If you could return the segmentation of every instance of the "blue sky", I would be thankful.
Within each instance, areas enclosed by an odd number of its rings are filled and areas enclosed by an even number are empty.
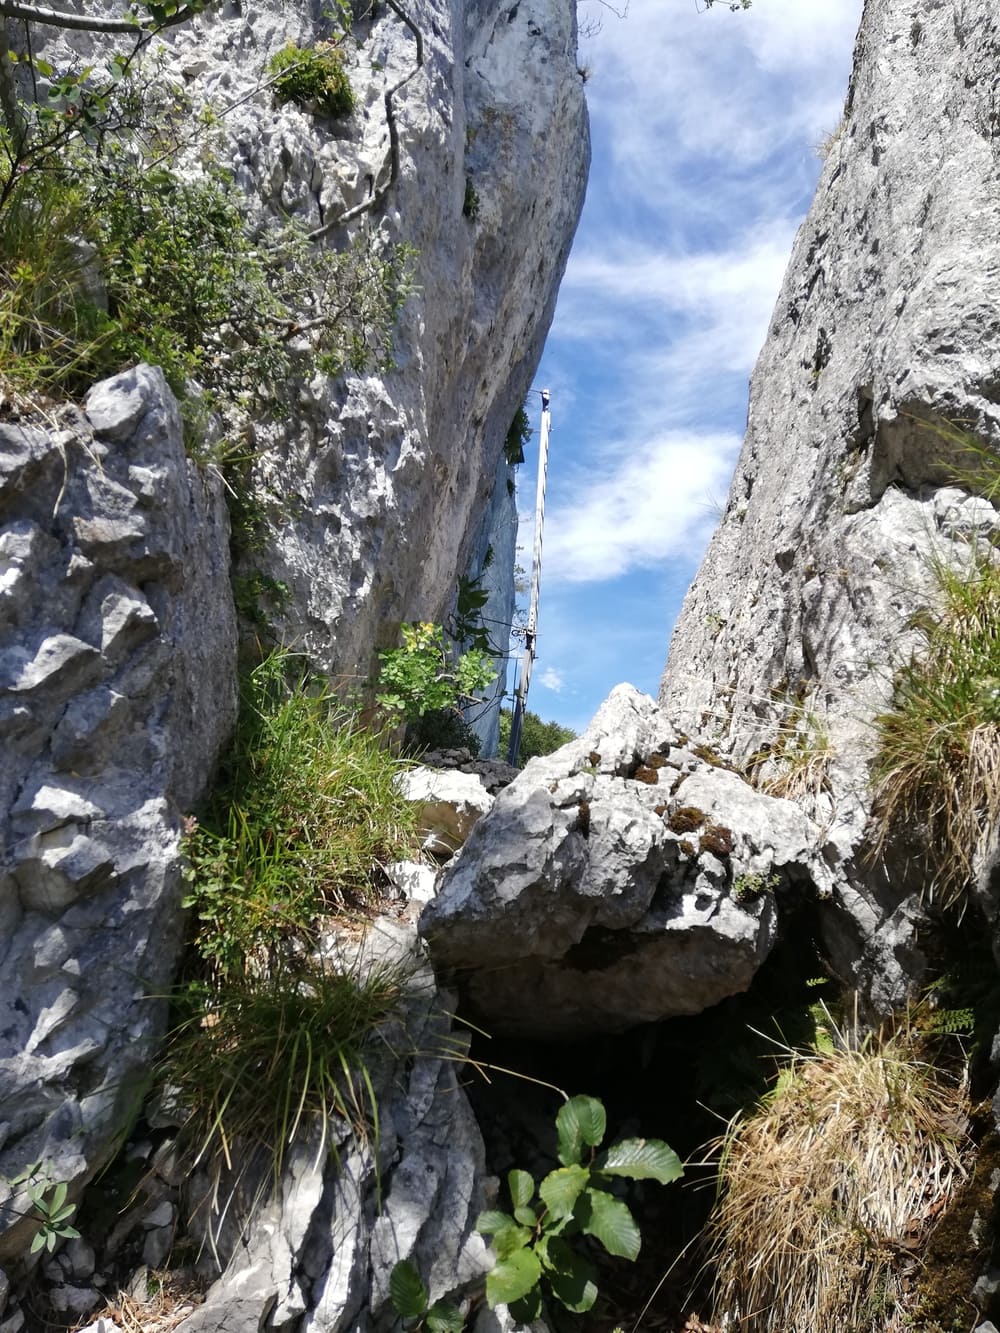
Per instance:
[[[840,121],[862,0],[755,0],[749,12],[730,13],[723,3],[699,13],[697,0],[633,0],[624,19],[594,0],[581,0],[581,24],[600,23],[600,32],[581,41],[580,64],[588,67],[593,157],[587,200],[536,385],[552,391],[552,426],[537,656],[529,700],[530,709],[580,731],[615,684],[625,679],[655,696],[674,620],[725,498],[745,424],[748,378],[766,329],[796,230],[808,207],[821,165],[816,148]],[[522,565],[530,566],[535,454],[533,446],[520,473]],[[527,406],[537,429],[538,395]]]

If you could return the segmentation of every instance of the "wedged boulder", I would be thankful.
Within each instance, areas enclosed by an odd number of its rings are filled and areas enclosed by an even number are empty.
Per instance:
[[[459,970],[467,999],[490,1030],[545,1038],[621,1030],[635,1024],[698,1012],[746,988],[776,940],[776,890],[790,883],[827,897],[834,887],[819,828],[790,802],[761,794],[709,753],[692,751],[667,714],[632,685],[615,688],[583,736],[549,756],[531,761],[480,822],[442,878],[438,895],[423,911],[420,927],[437,965]]]
[[[465,842],[476,822],[492,808],[494,799],[476,774],[452,769],[436,769],[420,765],[403,771],[399,779],[399,787],[406,800],[417,807],[417,827],[423,838],[422,849],[434,857],[445,858],[452,856]]]

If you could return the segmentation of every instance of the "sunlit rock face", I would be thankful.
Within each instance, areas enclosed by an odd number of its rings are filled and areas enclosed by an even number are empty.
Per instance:
[[[701,1011],[748,987],[777,938],[777,894],[792,885],[804,896],[829,896],[833,880],[822,854],[822,831],[793,804],[759,793],[708,751],[695,752],[666,713],[630,685],[617,686],[582,736],[551,755],[534,759],[498,797],[442,877],[438,894],[423,910],[420,926],[436,963],[457,973],[467,1002],[489,1030],[539,1039],[587,1036]]]
[[[995,79],[1000,20],[990,0],[954,6],[867,0],[842,124],[833,139],[812,208],[799,234],[752,383],[748,428],[725,513],[674,632],[660,698],[688,726],[742,759],[773,746],[772,776],[788,770],[789,734],[796,730],[815,751],[828,751],[812,784],[811,810],[828,823],[845,878],[829,933],[847,973],[859,967],[884,1002],[899,997],[904,976],[915,964],[911,926],[899,920],[908,884],[902,859],[885,869],[862,857],[870,806],[868,775],[875,742],[872,719],[889,696],[893,667],[917,645],[910,617],[933,598],[932,561],[960,562],[997,527],[993,507],[963,487],[961,445],[940,431],[951,421],[995,448],[1000,444],[1000,195],[995,187],[1000,140]]]
[[[276,102],[265,67],[287,41],[308,48],[334,31],[320,4],[267,0],[251,5],[228,2],[164,33],[164,77],[175,77],[195,109],[205,103],[217,117],[175,160],[180,170],[196,170],[206,153],[217,158],[264,217],[296,219],[316,229],[362,206],[390,180],[390,141],[385,92],[402,83],[392,100],[398,134],[398,173],[377,206],[332,231],[324,243],[341,248],[360,237],[413,247],[412,294],[401,311],[393,342],[394,369],[275,387],[275,414],[256,414],[244,445],[256,454],[252,484],[264,526],[252,562],[289,589],[287,603],[266,608],[284,639],[303,648],[321,668],[355,683],[375,664],[374,646],[394,644],[400,621],[443,618],[453,604],[459,573],[478,575],[487,563],[491,621],[509,622],[513,612],[513,556],[516,510],[502,443],[536,369],[582,204],[589,161],[588,122],[576,54],[576,15],[573,0],[521,0],[498,6],[467,0],[415,0],[401,7],[422,36],[422,64],[412,29],[388,6],[369,6],[343,49],[356,99],[355,112],[335,119]],[[45,30],[37,39],[54,64],[71,49],[93,54],[91,37]],[[496,738],[493,723],[483,725],[487,745]]]
[[[346,47],[358,109],[351,117],[331,122],[259,93],[224,121],[224,135],[240,184],[264,208],[317,226],[364,202],[387,177],[390,145],[384,101],[387,88],[413,76],[393,97],[399,137],[399,173],[381,205],[330,237],[335,245],[364,233],[414,247],[413,293],[401,312],[394,343],[395,370],[303,385],[290,417],[257,425],[255,481],[268,519],[263,565],[291,591],[279,628],[330,672],[365,675],[373,662],[373,645],[393,643],[400,620],[441,619],[451,605],[460,572],[478,573],[492,542],[491,580],[506,566],[504,584],[487,614],[508,622],[513,608],[513,542],[507,550],[489,529],[517,526],[502,443],[536,368],[582,203],[589,157],[586,110],[576,62],[575,5],[569,0],[525,0],[500,6],[460,0],[417,0],[403,7],[423,36],[422,67],[412,32],[388,6],[357,26],[358,48]],[[307,47],[329,31],[317,5],[271,0],[206,16],[172,36],[172,61],[205,65],[191,91],[216,103],[235,101],[259,83],[267,57],[288,40]]]

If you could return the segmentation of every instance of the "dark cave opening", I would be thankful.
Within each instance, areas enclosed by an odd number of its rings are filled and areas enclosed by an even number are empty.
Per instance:
[[[651,1181],[628,1182],[624,1196],[640,1227],[644,1243],[636,1264],[606,1256],[592,1241],[583,1242],[588,1256],[597,1266],[600,1298],[588,1316],[552,1311],[557,1328],[630,1329],[641,1316],[643,1328],[681,1329],[687,1316],[709,1317],[712,1278],[701,1237],[715,1196],[719,1142],[730,1119],[764,1095],[790,1051],[811,1045],[820,1026],[830,1021],[823,1004],[835,1011],[837,988],[824,969],[818,941],[818,921],[813,905],[801,904],[785,915],[783,935],[748,989],[697,1015],[672,1018],[621,1032],[556,1043],[473,1033],[471,1057],[483,1066],[484,1077],[472,1076],[467,1089],[485,1138],[489,1170],[501,1180],[496,1207],[509,1209],[506,1176],[513,1167],[529,1171],[537,1180],[557,1167],[555,1118],[565,1094],[585,1093],[603,1101],[607,1114],[606,1144],[632,1137],[664,1139],[686,1163],[684,1179],[667,1187]]]

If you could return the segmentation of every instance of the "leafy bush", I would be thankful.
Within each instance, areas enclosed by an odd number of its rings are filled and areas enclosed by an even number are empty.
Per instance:
[[[186,182],[163,168],[152,170],[121,161],[95,173],[84,167],[36,177],[0,211],[0,267],[6,279],[0,297],[0,373],[17,388],[79,393],[95,379],[142,359],[160,365],[177,394],[185,394],[189,380],[198,380],[218,406],[256,400],[290,375],[296,362],[311,355],[326,374],[389,361],[389,331],[408,288],[409,251],[398,248],[379,254],[366,237],[344,252],[311,248],[303,230],[293,222],[255,238],[224,176]]]
[[[1000,819],[1000,565],[992,548],[974,552],[967,567],[957,571],[940,563],[935,569],[940,605],[918,616],[915,625],[924,637],[924,649],[896,672],[891,708],[875,719],[879,745],[874,778],[878,834],[875,851],[881,851],[896,827],[919,829],[932,867],[932,888],[945,905],[957,902],[974,876],[977,854],[987,846]]]
[[[508,464],[515,466],[524,463],[524,449],[533,433],[525,406],[521,405],[515,413],[505,438],[504,449],[505,458]]]
[[[591,1310],[598,1295],[594,1268],[571,1242],[586,1236],[598,1241],[608,1253],[635,1261],[642,1245],[639,1230],[627,1205],[608,1191],[621,1178],[672,1183],[684,1173],[680,1161],[666,1143],[653,1139],[627,1139],[599,1152],[606,1130],[605,1106],[596,1098],[577,1096],[565,1101],[556,1118],[560,1166],[538,1183],[524,1170],[512,1170],[507,1178],[512,1214],[493,1209],[481,1213],[476,1223],[478,1232],[491,1237],[497,1261],[485,1280],[488,1307],[507,1306],[517,1324],[527,1324],[541,1316],[543,1294],[575,1314]],[[427,1309],[427,1293],[412,1263],[399,1262],[391,1275],[390,1295],[397,1312],[405,1319],[420,1320],[433,1333],[449,1333],[462,1326],[459,1312],[442,1301]]]
[[[347,714],[323,687],[303,676],[289,680],[289,654],[277,651],[244,679],[238,730],[218,787],[200,823],[194,824],[187,839],[190,884],[185,904],[193,909],[198,923],[193,942],[210,975],[232,983],[279,967],[296,941],[311,942],[317,919],[331,910],[368,905],[378,897],[377,867],[404,856],[413,845],[413,812],[394,784],[399,765],[375,736]]]
[[[479,754],[481,746],[479,737],[459,710],[453,709],[429,710],[406,726],[406,742],[408,751],[418,754],[429,749],[467,749],[474,757]]]
[[[350,114],[355,105],[355,97],[340,54],[334,44],[322,42],[311,48],[302,48],[290,43],[272,57],[268,64],[268,73],[273,78],[276,95],[281,103],[292,102],[307,109],[314,109],[323,114],[334,117]]]
[[[454,710],[457,705],[471,702],[494,681],[496,672],[489,654],[477,648],[456,655],[446,642],[443,626],[427,622],[415,622],[402,627],[403,647],[379,653],[380,667],[378,702],[391,717],[412,722],[432,711]]]
[[[876,1330],[888,1327],[884,1316],[894,1310],[903,1314],[903,1271],[965,1172],[966,1088],[946,1080],[919,1058],[913,1034],[905,1023],[883,1040],[839,1033],[819,1051],[793,1055],[772,1092],[748,1118],[734,1121],[721,1146],[721,1194],[709,1227],[717,1272],[716,1319],[759,1333],[815,1333],[822,1329]]]
[[[545,722],[535,713],[526,709],[522,721],[522,730],[517,762],[518,766],[523,766],[530,758],[551,753],[577,737],[574,731],[555,722]],[[513,715],[511,709],[502,709],[500,716],[500,731],[499,752],[505,759],[509,750],[511,729]]]

